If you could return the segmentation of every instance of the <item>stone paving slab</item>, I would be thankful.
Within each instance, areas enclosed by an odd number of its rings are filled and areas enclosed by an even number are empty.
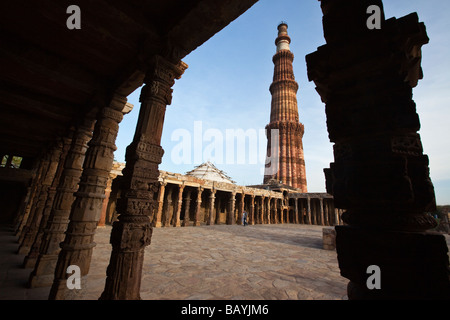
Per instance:
[[[280,225],[231,226],[225,225],[154,229],[151,245],[146,248],[141,288],[141,298],[146,300],[347,300],[346,289],[348,280],[340,276],[336,252],[322,249],[322,226],[284,224]],[[47,299],[50,288],[26,289],[25,284],[32,269],[21,268],[24,256],[15,253],[18,247],[17,238],[13,235],[12,230],[3,228],[0,233],[0,300],[32,300]],[[95,238],[97,245],[94,250],[90,271],[84,291],[84,300],[97,300],[103,291],[111,248],[109,237],[112,227],[98,228]],[[450,245],[450,236],[445,237]]]
[[[346,288],[348,280],[340,276],[337,264],[336,252],[322,249],[322,226],[286,225],[269,225],[239,226],[217,225],[211,226],[154,229],[151,244],[146,250],[141,288],[141,298],[145,300],[256,300],[339,300],[346,299]],[[96,299],[101,293],[104,283],[104,276],[111,248],[106,239],[110,231],[110,226],[103,229],[99,229],[95,239],[97,243],[94,253],[95,258],[92,263],[89,279],[90,284],[95,278],[95,286],[90,285],[86,292],[85,299]]]

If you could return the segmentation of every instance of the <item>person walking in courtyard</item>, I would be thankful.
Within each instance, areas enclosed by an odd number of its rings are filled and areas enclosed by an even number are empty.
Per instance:
[[[247,219],[248,217],[248,215],[246,211],[244,211],[243,214],[243,218],[242,218],[243,220],[243,224],[244,226],[248,225]]]

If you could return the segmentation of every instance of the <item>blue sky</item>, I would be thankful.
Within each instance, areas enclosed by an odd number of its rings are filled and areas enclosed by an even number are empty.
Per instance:
[[[203,135],[209,132],[220,133],[225,139],[227,130],[238,130],[258,132],[269,123],[271,96],[269,90],[273,75],[272,58],[276,50],[274,42],[277,35],[277,26],[282,20],[289,24],[288,31],[292,41],[291,50],[294,54],[294,73],[300,88],[297,95],[300,120],[305,125],[305,134],[303,139],[308,187],[308,192],[325,192],[325,182],[323,171],[333,160],[332,145],[329,141],[326,125],[325,107],[315,89],[314,83],[308,81],[305,56],[324,44],[320,3],[316,0],[260,0],[244,14],[189,55],[183,59],[189,66],[182,78],[175,83],[172,103],[167,109],[162,140],[165,155],[159,169],[179,173],[185,173],[208,159],[201,153],[199,159],[194,159],[194,129],[200,122]],[[450,204],[450,116],[449,100],[450,76],[450,31],[450,1],[425,0],[393,0],[384,2],[386,18],[404,16],[412,12],[418,12],[420,20],[426,25],[430,43],[424,46],[422,66],[425,77],[414,90],[414,97],[421,122],[421,134],[424,151],[430,158],[430,174],[436,190],[437,204]],[[249,161],[249,154],[245,155],[244,164],[238,162],[236,153],[235,160],[216,164],[240,185],[262,184],[264,162]],[[120,126],[115,159],[124,162],[125,149],[133,137],[138,114],[140,88],[128,97],[128,101],[136,106],[124,119]],[[173,157],[180,144],[176,132],[190,132],[192,152],[191,160],[181,164]],[[258,137],[258,154],[265,153],[265,139]],[[204,135],[202,145],[203,151],[210,143]]]

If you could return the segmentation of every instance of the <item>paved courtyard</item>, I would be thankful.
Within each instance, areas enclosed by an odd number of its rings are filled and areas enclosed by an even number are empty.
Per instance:
[[[346,299],[346,288],[347,280],[340,276],[335,251],[322,250],[322,226],[279,225],[233,226],[221,225],[212,226],[154,229],[151,245],[146,249],[141,294],[142,299],[155,300],[165,299],[174,300],[194,299],[199,300],[213,299],[226,300],[230,299],[253,300],[322,299],[320,300]],[[18,245],[11,229],[3,228],[0,235],[0,242],[4,244],[0,250],[0,299],[47,299],[49,288],[26,289],[25,284],[32,269],[25,269],[21,267],[24,256],[15,253]],[[98,229],[95,239],[97,245],[94,250],[91,267],[83,299],[98,299],[104,287],[106,270],[109,260],[111,247],[109,243],[110,226]]]
[[[294,225],[282,225],[229,226],[225,225],[212,226],[154,229],[152,243],[146,250],[141,291],[141,297],[145,300],[287,300],[345,300],[347,280],[339,275],[336,252],[322,249],[322,226]],[[11,228],[3,226],[0,231],[0,300],[33,300],[48,299],[49,288],[26,289],[25,285],[31,270],[21,267],[25,255],[16,254],[18,244]],[[97,300],[104,288],[106,270],[110,256],[109,235],[112,227],[98,228],[95,240],[97,244],[94,250],[90,272],[84,292],[84,300]],[[450,236],[446,235],[447,243],[450,243]]]

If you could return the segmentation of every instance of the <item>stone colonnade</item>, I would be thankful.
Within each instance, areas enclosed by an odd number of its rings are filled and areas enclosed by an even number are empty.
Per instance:
[[[292,193],[268,190],[200,179],[175,173],[160,171],[159,181],[159,188],[156,196],[157,204],[150,217],[153,227],[171,227],[228,224],[243,224],[242,215],[245,210],[248,214],[248,224],[280,224],[284,223],[332,226],[342,224],[341,216],[342,210],[335,208],[332,196],[325,193]],[[120,190],[115,189],[108,206],[109,210],[105,213],[107,221],[115,221],[114,203],[120,195]]]
[[[47,150],[43,150],[40,159],[35,162],[33,179],[27,191],[26,200],[19,208],[15,227],[19,242],[18,254],[26,254],[23,267],[32,269],[27,286],[31,288],[51,286],[50,299],[76,299],[78,290],[69,290],[66,284],[68,275],[67,268],[70,264],[80,267],[83,285],[85,276],[88,274],[92,250],[95,245],[93,239],[97,226],[101,221],[100,217],[104,200],[108,194],[108,177],[114,175],[113,164],[113,153],[116,149],[115,142],[118,131],[118,125],[122,119],[133,107],[123,95],[115,94],[108,105],[93,109],[70,128],[67,135],[58,140]]]

